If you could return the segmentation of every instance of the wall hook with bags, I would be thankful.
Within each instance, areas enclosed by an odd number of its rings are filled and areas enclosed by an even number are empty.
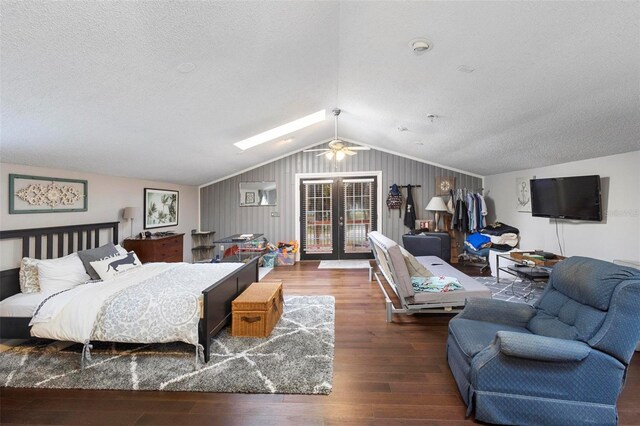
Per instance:
[[[398,185],[394,183],[390,187],[390,189],[387,197],[386,204],[389,210],[393,210],[397,209],[399,212],[399,217],[401,217],[403,200],[402,194]]]

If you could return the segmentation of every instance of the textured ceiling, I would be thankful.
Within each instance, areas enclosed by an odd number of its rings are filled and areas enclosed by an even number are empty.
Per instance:
[[[2,127],[0,153],[2,161],[191,184],[208,182],[330,138],[333,130],[330,113],[326,122],[295,133],[291,142],[272,142],[241,153],[232,143],[324,108],[341,107],[340,137],[482,175],[626,152],[640,149],[640,2],[118,2],[17,2],[1,1],[1,99]],[[417,57],[409,50],[408,41],[423,36],[435,43],[433,50]],[[197,65],[193,72],[181,73],[177,67],[185,62]],[[476,69],[472,74],[456,71],[463,64]],[[430,112],[440,117],[432,124],[426,117]]]

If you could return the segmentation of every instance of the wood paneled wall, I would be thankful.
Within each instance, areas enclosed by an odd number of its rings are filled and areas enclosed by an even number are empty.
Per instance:
[[[334,169],[334,163],[323,157],[316,157],[315,153],[307,153],[299,152],[200,189],[201,205],[201,229],[215,231],[218,238],[238,233],[264,233],[270,242],[293,240],[296,217],[294,204],[295,192],[295,174],[300,173],[313,173],[382,171],[383,198],[381,202],[385,202],[389,186],[394,183],[401,185],[411,184],[415,185],[420,184],[422,188],[415,188],[413,194],[419,219],[433,219],[433,213],[424,210],[428,202],[435,193],[435,181],[437,176],[455,176],[457,188],[480,189],[483,179],[373,149],[369,151],[361,151],[356,155],[338,163],[338,168]],[[239,183],[249,181],[277,181],[278,206],[239,207]],[[401,241],[401,235],[408,231],[396,210],[390,211],[383,204],[382,233],[396,241]],[[280,217],[271,217],[272,212],[278,212]],[[402,193],[406,198],[406,189]]]

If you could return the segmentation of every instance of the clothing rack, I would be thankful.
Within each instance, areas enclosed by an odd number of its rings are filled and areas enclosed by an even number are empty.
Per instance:
[[[457,188],[452,190],[455,196],[458,190],[461,194],[465,195],[468,193],[480,193],[482,196],[484,193],[484,188],[482,187],[473,189],[463,188]]]
[[[400,188],[408,188],[409,185],[396,185]],[[421,188],[421,185],[411,185],[412,188]]]

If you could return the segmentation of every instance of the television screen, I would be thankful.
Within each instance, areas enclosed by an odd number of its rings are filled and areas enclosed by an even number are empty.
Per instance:
[[[569,219],[597,221],[602,221],[602,216],[600,186],[600,175],[596,175],[539,179],[530,180],[532,216],[541,217]]]

